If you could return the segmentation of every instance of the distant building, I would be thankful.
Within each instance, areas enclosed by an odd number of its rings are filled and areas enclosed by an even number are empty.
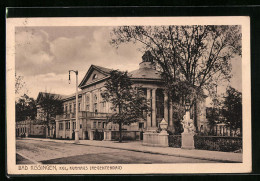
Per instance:
[[[32,120],[28,118],[29,119],[27,119],[23,121],[16,122],[16,136],[19,137],[40,137],[45,138],[46,133],[45,129],[45,125],[39,123],[35,120]]]
[[[118,129],[118,125],[111,123],[107,123],[106,118],[108,115],[112,113],[110,102],[105,102],[101,96],[101,92],[105,89],[104,84],[109,78],[111,69],[106,68],[99,66],[91,65],[83,79],[79,85],[80,90],[79,93],[79,120],[80,126],[79,135],[79,139],[101,140],[113,140],[118,138],[119,134]],[[150,102],[152,109],[151,114],[148,114],[144,120],[139,120],[129,126],[123,126],[123,138],[138,140],[142,139],[142,133],[146,131],[154,131],[158,129],[160,121],[164,118],[168,123],[168,128],[174,132],[173,108],[167,94],[164,90],[165,89],[160,72],[156,70],[155,64],[148,51],[142,56],[142,61],[139,65],[139,69],[129,72],[131,79],[136,87],[143,89],[145,95]],[[76,104],[75,95],[73,95],[62,98],[63,102],[64,115],[56,115],[56,129],[55,133],[57,138],[68,139],[72,139],[74,135],[74,131],[76,127],[75,116]],[[198,105],[200,108],[197,124],[199,128],[203,127],[205,129],[207,128],[205,104],[205,101]]]

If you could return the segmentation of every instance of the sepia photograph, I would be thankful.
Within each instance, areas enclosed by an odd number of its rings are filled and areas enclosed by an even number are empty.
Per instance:
[[[150,17],[146,18],[7,18],[7,62],[6,66],[7,88],[7,173],[12,174],[139,174],[164,173],[245,173],[251,171],[251,119],[250,54],[250,17],[188,17],[176,18]]]

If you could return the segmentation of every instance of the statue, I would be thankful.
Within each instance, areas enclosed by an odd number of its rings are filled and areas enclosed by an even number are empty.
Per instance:
[[[183,115],[183,120],[181,120],[182,126],[183,124],[184,132],[182,133],[193,133],[195,132],[195,128],[193,122],[192,118],[191,120],[190,117],[190,113],[188,110],[184,116]]]

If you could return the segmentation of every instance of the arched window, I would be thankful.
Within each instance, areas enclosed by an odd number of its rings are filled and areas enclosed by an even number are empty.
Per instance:
[[[94,95],[94,102],[97,102],[97,95]]]
[[[98,78],[97,74],[94,74],[92,80],[93,80]]]
[[[86,96],[86,101],[88,104],[90,100],[89,96]]]

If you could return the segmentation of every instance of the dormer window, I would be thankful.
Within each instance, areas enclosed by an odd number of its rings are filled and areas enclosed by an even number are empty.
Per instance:
[[[94,74],[92,80],[94,80],[98,78],[97,74]]]

